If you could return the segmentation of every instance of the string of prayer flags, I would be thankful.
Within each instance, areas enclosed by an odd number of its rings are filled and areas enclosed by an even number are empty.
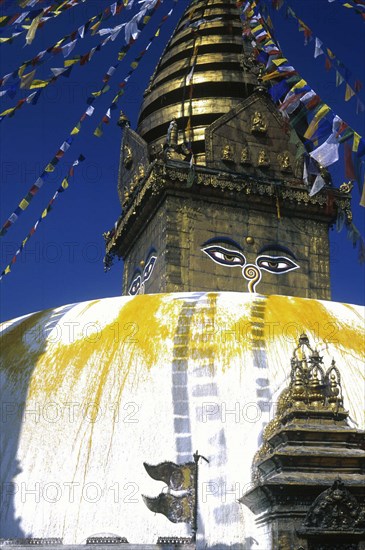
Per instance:
[[[4,236],[12,225],[16,222],[19,217],[28,207],[30,203],[42,187],[50,173],[54,171],[56,166],[70,146],[72,142],[72,138],[70,138],[62,143],[56,154],[50,162],[46,166],[41,174],[37,179],[23,199],[19,203],[17,207],[8,218],[0,230],[0,237]]]
[[[348,0],[345,2],[341,2],[344,7],[347,8],[354,9],[354,11],[358,14],[365,20],[365,5],[363,1],[364,0]],[[328,0],[328,2],[332,2],[335,0]]]
[[[33,12],[29,12],[28,17],[24,20],[22,19],[21,23],[27,23],[29,18],[30,25],[26,24],[20,25],[18,23],[15,29],[24,29],[14,33],[9,37],[0,37],[0,43],[12,42],[13,39],[27,31],[26,40],[26,44],[30,44],[34,39],[37,29],[41,26],[48,20],[51,18],[56,17],[66,9],[70,8],[77,4],[76,0],[69,0],[68,2],[64,2],[60,7],[58,2],[50,5],[40,10],[36,10]],[[61,11],[60,11],[61,7],[65,8]]]
[[[101,90],[92,93],[86,100],[87,106],[86,110],[82,115],[77,123],[71,131],[69,137],[61,146],[50,163],[49,162],[40,176],[24,198],[8,218],[0,230],[0,237],[4,236],[8,230],[17,220],[19,216],[29,205],[34,196],[42,186],[50,171],[52,171],[63,156],[64,152],[66,152],[73,142],[75,136],[80,132],[82,123],[86,118],[88,116],[92,116],[94,112],[93,103],[99,96],[107,92],[110,88],[108,83],[105,83],[105,75],[103,75],[103,80],[104,84]],[[160,5],[160,0],[153,0],[151,4],[153,6],[148,13],[154,13]],[[113,76],[119,63],[118,61],[113,69],[108,69],[108,80]],[[143,28],[147,24],[148,20],[144,19],[142,24]],[[118,60],[119,58],[120,52],[118,52]],[[126,46],[130,47],[132,43]]]
[[[314,161],[316,157],[321,158],[328,167],[338,159],[338,144],[345,143],[355,135],[354,131],[344,122],[339,120],[333,112],[294,70],[275,42],[263,18],[258,10],[256,0],[248,0],[237,4],[241,7],[241,18],[244,30],[249,31],[246,35],[251,37],[251,42],[257,58],[262,51],[267,54],[265,71],[262,80],[268,82],[269,88],[273,89],[272,96],[279,103],[281,112],[288,118],[291,125],[303,139],[310,143],[310,150],[314,156],[309,157]],[[365,156],[365,140],[357,134],[350,151],[347,143],[345,150],[345,159],[346,173],[353,179],[358,181],[360,187],[364,184],[361,180],[362,157]],[[322,182],[317,176],[311,192],[316,193],[321,188]],[[305,132],[301,131],[302,122],[304,118],[308,120],[308,125]],[[332,60],[334,56],[333,52],[326,47],[327,57]],[[364,145],[361,151],[357,148],[358,142]],[[317,48],[322,49],[322,44],[317,42]],[[318,146],[318,141],[324,138],[324,142]],[[260,34],[260,40],[255,36],[255,32]],[[351,89],[347,93],[352,94]],[[315,171],[316,176],[320,175]],[[272,44],[276,44],[275,49]],[[286,86],[281,83],[286,82]]]
[[[63,193],[69,186],[69,181],[74,175],[74,170],[79,164],[85,160],[85,158],[81,153],[79,156],[73,163],[68,171],[67,175],[63,178],[62,183],[54,194],[46,207],[42,212],[38,219],[29,232],[18,248],[10,262],[3,270],[0,274],[0,282],[3,277],[11,272],[12,267],[32,236],[33,236],[37,229],[39,225],[46,217],[53,208],[54,203],[61,193]]]
[[[361,82],[355,79],[352,87],[349,82],[351,75],[352,77],[350,70],[346,67],[342,61],[338,59],[331,49],[326,47],[321,39],[315,37],[314,59],[325,54],[325,66],[326,70],[335,69],[336,75],[336,88],[343,82],[346,81],[346,86],[345,101],[347,101],[356,94],[362,86]],[[282,6],[286,5],[286,16],[293,18],[298,24],[299,31],[304,31],[305,39],[305,44],[307,44],[309,39],[313,38],[314,34],[312,30],[298,17],[292,7],[284,0],[278,5],[277,3],[273,3],[274,8],[278,11],[280,10]],[[362,104],[361,99],[357,100]]]
[[[144,50],[138,54],[132,62],[130,66],[131,67],[127,74],[119,86],[122,88],[118,92],[113,99],[106,112],[104,116],[100,122],[95,129],[94,134],[97,137],[101,137],[103,134],[103,124],[108,124],[111,119],[111,112],[116,109],[118,102],[120,98],[125,92],[125,88],[132,74],[138,67],[141,60],[151,46],[152,42],[160,35],[160,30],[162,26],[173,13],[174,6],[161,20],[154,35],[150,38],[148,43]],[[109,74],[110,68],[103,81],[107,82],[110,78]]]
[[[52,77],[46,80],[34,79],[35,70],[23,76],[21,80],[23,84],[21,87],[31,89],[43,89],[51,84],[53,84],[61,77],[69,77],[70,74],[75,64],[65,64],[68,66],[61,68],[51,68]],[[77,62],[82,66],[91,59],[95,52],[99,52],[104,45],[109,41],[110,37],[109,37],[100,44],[92,49],[84,56],[78,56]],[[17,103],[16,106],[0,113],[0,122],[6,117],[10,117],[14,115],[15,111],[20,108],[24,104],[35,104],[30,102],[26,98]],[[84,62],[80,61],[85,58]]]
[[[110,35],[102,41],[102,42],[85,54],[64,62],[65,67],[70,71],[65,71],[61,68],[51,68],[53,76],[47,80],[31,80],[35,73],[32,71],[26,75],[26,84],[29,89],[42,89],[49,85],[54,83],[60,76],[64,76],[68,77],[74,65],[79,62],[81,67],[89,62],[95,53],[100,51],[102,47],[106,45],[113,37]],[[136,16],[139,22],[139,32],[146,26],[152,13],[157,9],[162,0],[143,0],[142,7]],[[14,107],[7,109],[0,114],[0,123],[6,117],[12,117],[19,108],[25,104],[35,104],[25,100],[21,100]],[[128,43],[118,54],[118,60],[122,60],[127,51],[134,41]],[[68,49],[63,52],[65,57],[70,53],[75,41],[73,41],[67,45],[63,47]],[[109,87],[104,87],[103,89],[93,94],[96,97],[108,91]],[[59,48],[61,40],[56,45]]]
[[[67,0],[61,3],[58,1],[50,5],[43,9],[38,9],[31,11],[8,16],[0,17],[0,27],[15,25],[16,32],[9,37],[0,38],[0,43],[12,42],[14,38],[22,34],[27,31],[26,43],[30,43],[34,38],[35,33],[37,29],[50,19],[56,17],[68,9],[87,1],[85,0]],[[119,0],[113,3],[104,10],[95,16],[91,18],[90,24],[98,19],[100,24],[102,20],[104,20],[119,13],[129,2],[124,0]],[[82,39],[83,26],[78,29]],[[30,23],[30,25],[26,24],[21,25],[21,23]],[[36,24],[32,22],[36,20]]]

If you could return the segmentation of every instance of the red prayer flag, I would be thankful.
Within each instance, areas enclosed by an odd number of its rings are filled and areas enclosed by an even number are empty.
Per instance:
[[[356,179],[356,178],[352,157],[352,149],[348,142],[344,142],[344,150],[345,172],[345,177],[350,180],[352,180]]]

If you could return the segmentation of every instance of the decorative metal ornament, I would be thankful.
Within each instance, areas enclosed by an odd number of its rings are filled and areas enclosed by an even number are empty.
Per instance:
[[[362,510],[357,500],[345,486],[341,479],[337,479],[330,488],[324,491],[315,499],[308,512],[304,522],[304,527],[308,529],[316,529],[320,528],[324,530],[336,531],[363,530],[365,527],[365,510]]]

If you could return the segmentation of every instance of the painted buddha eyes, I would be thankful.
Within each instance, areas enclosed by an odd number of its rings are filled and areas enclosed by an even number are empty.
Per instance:
[[[142,275],[140,269],[135,270],[132,280],[129,286],[128,293],[130,296],[134,296],[138,294],[144,294],[144,286],[147,280],[151,277],[155,264],[157,260],[157,255],[155,255],[156,251],[152,248],[147,256]]]
[[[135,276],[130,285],[128,292],[129,295],[133,296],[139,293],[141,286],[141,276],[140,274]]]
[[[143,273],[143,282],[146,282],[150,277],[152,273],[157,258],[158,257],[153,255],[153,256],[150,257],[145,266]]]
[[[203,244],[201,250],[207,254],[214,262],[224,266],[233,267],[237,266],[241,267],[243,276],[248,282],[248,290],[255,293],[256,285],[260,282],[262,275],[262,270],[275,274],[283,274],[299,268],[300,267],[294,260],[295,257],[291,251],[278,243],[264,246],[259,250],[259,254],[253,264],[247,264],[246,259],[241,246],[232,239],[228,237],[216,237],[208,241]],[[291,259],[286,256],[272,255],[269,253],[277,251],[286,253],[294,259]],[[227,248],[222,245],[227,245],[234,248]],[[264,256],[263,252],[270,252]]]
[[[286,257],[282,256],[274,256],[262,255],[257,257],[256,262],[257,266],[271,273],[285,273],[293,270],[299,268],[299,265],[292,260]]]
[[[230,267],[237,266],[244,266],[246,262],[245,256],[241,253],[237,251],[227,249],[223,247],[215,245],[217,246],[207,246],[202,249],[212,260],[220,264],[225,265]]]

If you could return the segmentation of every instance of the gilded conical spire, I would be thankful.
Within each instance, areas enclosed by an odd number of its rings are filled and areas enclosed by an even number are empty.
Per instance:
[[[222,115],[228,112],[251,93],[257,81],[255,75],[249,70],[251,45],[243,44],[241,23],[235,0],[196,0],[187,8],[161,58],[146,92],[139,119],[138,132],[149,144],[152,155],[160,150],[164,143],[170,122],[175,118],[178,126],[178,144],[191,143],[198,164],[205,164],[205,129]]]

